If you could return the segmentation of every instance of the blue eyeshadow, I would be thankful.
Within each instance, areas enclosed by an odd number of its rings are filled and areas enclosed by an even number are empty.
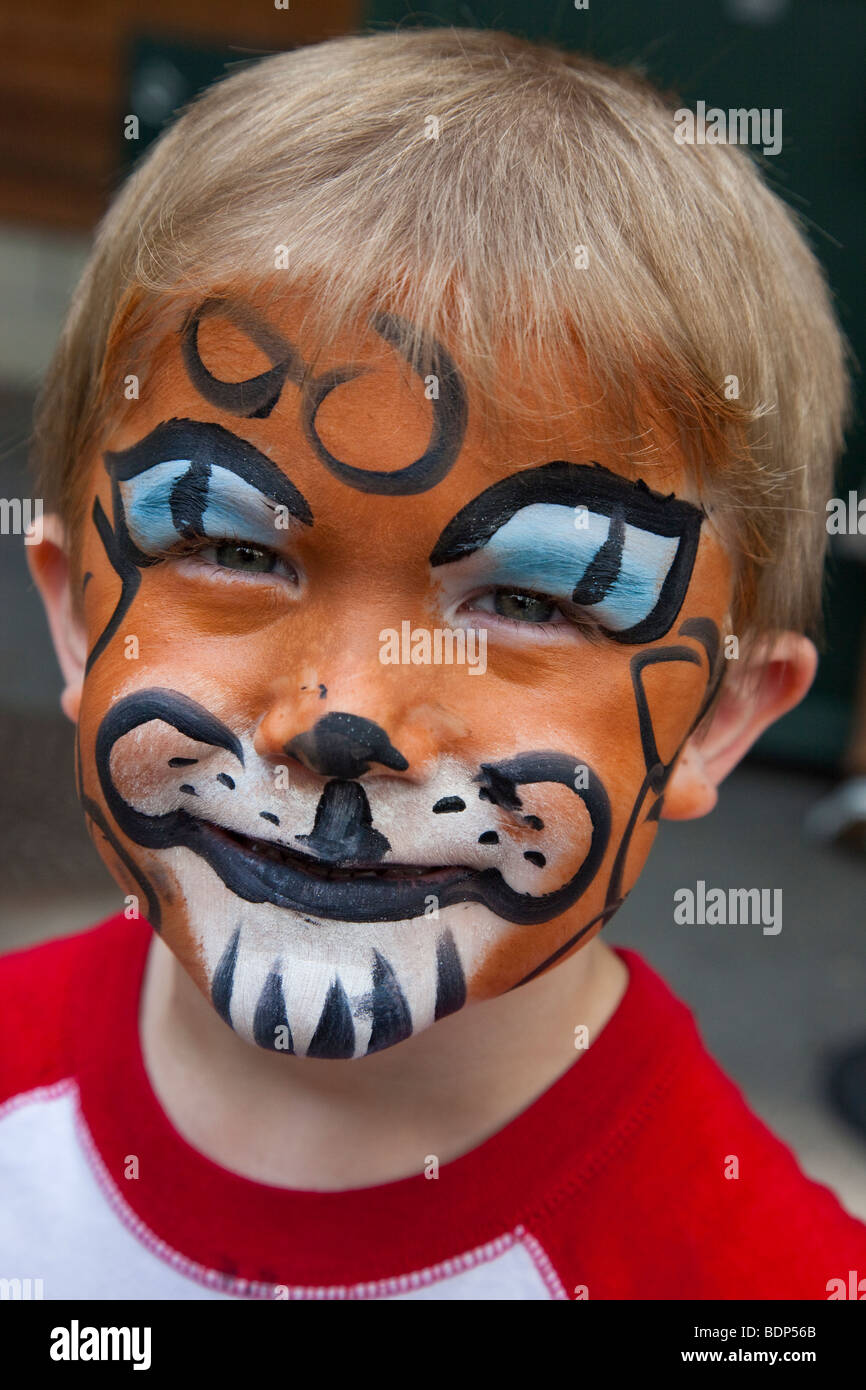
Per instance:
[[[611,518],[584,509],[579,515],[584,525],[575,527],[576,509],[553,503],[536,503],[520,509],[470,556],[453,564],[472,576],[472,583],[537,590],[564,601],[571,600],[575,588],[607,538]],[[654,606],[679,546],[678,538],[657,535],[626,523],[620,571],[600,601],[584,608],[612,631],[624,631],[644,619]]]

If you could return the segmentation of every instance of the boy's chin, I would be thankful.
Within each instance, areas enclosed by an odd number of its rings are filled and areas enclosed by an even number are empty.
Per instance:
[[[404,921],[362,923],[325,920],[266,904],[251,904],[213,892],[204,898],[186,895],[183,911],[165,910],[161,937],[225,1023],[242,1038],[260,1048],[289,1055],[336,1059],[354,1059],[393,1047],[475,1001],[507,992],[538,962],[525,963],[526,932],[538,929],[516,927],[477,903],[462,903]]]
[[[368,922],[326,920],[267,904],[253,904],[212,892],[208,896],[186,895],[182,911],[164,910],[161,936],[224,1022],[245,1040],[266,1050],[327,1059],[352,1059],[390,1048],[465,1006],[469,982],[488,950],[515,928],[479,904],[460,904],[402,921]]]

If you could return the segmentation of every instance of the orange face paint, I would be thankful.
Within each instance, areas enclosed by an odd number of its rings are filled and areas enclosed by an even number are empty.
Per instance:
[[[396,317],[374,314],[361,351],[335,343],[331,360],[311,369],[290,308],[276,322],[245,301],[207,300],[163,343],[140,403],[112,429],[93,468],[84,561],[90,654],[78,728],[81,799],[109,865],[126,889],[135,882],[145,913],[226,1021],[261,1047],[344,1058],[388,1047],[469,1002],[505,992],[548,968],[599,931],[634,883],[652,842],[669,772],[714,689],[731,576],[726,554],[688,490],[681,462],[670,465],[664,494],[597,447],[584,416],[515,435],[507,458],[496,458],[461,376],[458,345],[429,344],[429,371],[413,375],[399,356]]]

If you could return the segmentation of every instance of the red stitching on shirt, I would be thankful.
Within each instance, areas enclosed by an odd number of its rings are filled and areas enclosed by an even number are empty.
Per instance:
[[[515,1237],[523,1244],[550,1293],[552,1298],[559,1300],[568,1300],[568,1296],[552,1262],[541,1244],[536,1237],[525,1230],[522,1226],[517,1226],[514,1232]]]
[[[77,1089],[77,1084],[72,1076],[59,1081],[20,1092],[0,1104],[0,1120],[10,1113],[26,1104],[36,1101],[47,1101],[59,1098],[68,1091]]]

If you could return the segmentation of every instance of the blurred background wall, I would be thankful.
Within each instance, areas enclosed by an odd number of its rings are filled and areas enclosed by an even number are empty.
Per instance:
[[[0,497],[29,496],[25,460],[34,394],[53,349],[68,301],[87,256],[91,235],[111,196],[139,156],[179,106],[233,64],[354,30],[363,22],[357,0],[291,0],[289,8],[227,0],[77,0],[73,6],[65,0],[0,0]],[[0,782],[0,919],[13,939],[29,936],[32,910],[35,932],[75,925],[114,902],[113,890],[86,834],[71,780],[71,728],[59,712],[60,677],[39,602],[28,575],[20,537],[0,535],[0,742],[5,773]],[[124,139],[124,117],[132,112],[139,117],[139,140]]]
[[[864,354],[863,246],[866,206],[863,176],[866,5],[856,0],[726,0],[699,6],[692,0],[593,0],[581,10],[571,0],[440,3],[418,12],[395,0],[291,0],[288,8],[230,0],[76,0],[0,1],[0,497],[30,496],[24,463],[33,401],[96,224],[114,189],[180,104],[233,63],[347,32],[421,23],[504,29],[586,50],[614,62],[635,64],[690,105],[783,108],[784,150],[763,162],[773,187],[803,216],[836,293],[843,326],[861,360]],[[841,548],[830,555],[827,592],[828,644],[817,683],[805,703],[765,737],[750,762],[725,783],[717,811],[705,821],[663,827],[648,868],[626,905],[606,930],[611,940],[638,947],[694,1007],[710,1047],[772,1125],[796,1147],[804,1163],[866,1218],[866,1140],[831,1108],[827,1080],[834,1054],[866,1031],[865,859],[806,841],[802,818],[833,775],[848,735],[866,595],[866,569]],[[72,785],[72,730],[58,710],[60,680],[39,603],[28,576],[20,537],[0,535],[0,950],[88,925],[117,909],[119,895],[88,839]],[[700,877],[712,886],[783,887],[785,927],[778,937],[763,936],[758,928],[685,928],[672,925],[673,892]],[[866,467],[861,409],[837,483],[839,496],[862,484]],[[140,117],[140,140],[125,141],[122,122],[129,112]]]

